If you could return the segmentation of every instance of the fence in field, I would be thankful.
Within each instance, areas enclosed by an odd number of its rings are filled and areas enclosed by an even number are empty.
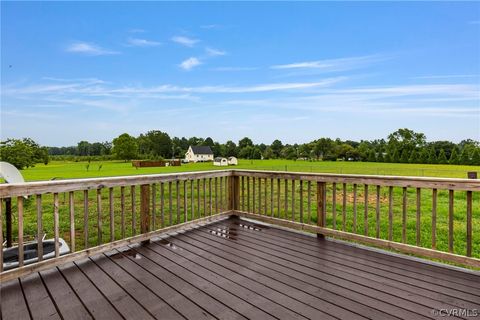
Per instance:
[[[370,176],[237,170],[200,172],[91,179],[84,179],[0,185],[0,199],[11,199],[14,222],[0,220],[0,261],[3,261],[3,243],[12,233],[19,248],[19,268],[5,271],[0,263],[0,280],[9,279],[134,243],[145,241],[165,231],[174,231],[194,224],[228,216],[233,214],[283,226],[400,251],[480,268],[480,222],[479,203],[480,181],[463,179]],[[23,245],[30,241],[37,243],[39,261],[25,266]],[[42,261],[43,235],[47,231],[55,241],[54,258]],[[60,257],[59,238],[64,238],[70,246],[70,253]],[[1,211],[6,211],[2,201]]]

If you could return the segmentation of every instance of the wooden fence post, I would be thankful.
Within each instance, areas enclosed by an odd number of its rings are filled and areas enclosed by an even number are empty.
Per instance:
[[[320,227],[325,227],[326,223],[326,183],[324,182],[317,182],[317,225]],[[324,238],[324,235],[322,234],[317,233],[317,237]]]
[[[240,177],[235,175],[231,175],[233,176],[229,176],[229,210],[239,210],[240,206]]]
[[[150,185],[141,185],[140,189],[141,193],[140,213],[141,225],[141,233],[146,233],[150,231],[150,219],[151,221],[150,212]],[[149,241],[148,239],[147,241],[143,241],[142,243],[148,243]]]

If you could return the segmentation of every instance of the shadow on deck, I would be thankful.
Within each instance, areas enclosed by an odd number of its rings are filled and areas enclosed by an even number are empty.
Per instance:
[[[161,239],[153,239],[151,243],[141,246],[135,245],[82,260],[1,284],[1,319],[47,318],[52,319],[122,319],[275,319],[433,319],[445,318],[447,312],[457,314],[447,318],[474,319],[476,313],[480,318],[480,275],[409,258],[356,247],[344,243],[314,237],[233,217]]]

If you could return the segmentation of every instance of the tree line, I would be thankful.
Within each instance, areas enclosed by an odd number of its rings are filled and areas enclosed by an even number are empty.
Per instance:
[[[349,161],[434,164],[447,164],[480,165],[480,142],[472,139],[467,139],[457,143],[446,141],[437,141],[427,142],[425,134],[402,128],[388,135],[386,139],[366,140],[357,141],[326,138],[320,138],[304,144],[285,144],[277,138],[269,145],[262,143],[257,145],[250,138],[245,137],[236,143],[230,140],[224,143],[220,143],[209,137],[205,138],[195,137],[186,138],[170,137],[167,133],[157,130],[153,130],[135,137],[125,133],[117,137],[110,142],[96,142],[80,141],[76,146],[62,147],[40,147],[30,139],[19,140],[11,139],[0,143],[0,156],[2,160],[16,164],[11,155],[12,148],[19,144],[34,144],[43,151],[42,156],[37,153],[33,152],[32,161],[43,162],[48,161],[49,155],[59,159],[73,160],[78,159],[120,159],[125,161],[135,159],[150,159],[183,158],[189,146],[210,146],[215,156],[234,156],[244,159],[280,159],[318,161],[335,161],[340,160]],[[22,161],[16,167],[27,167],[33,165]]]

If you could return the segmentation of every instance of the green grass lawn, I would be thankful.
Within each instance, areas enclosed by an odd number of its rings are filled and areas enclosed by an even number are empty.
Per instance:
[[[337,162],[274,160],[239,160],[238,166],[228,168],[305,172],[315,172],[349,174],[397,175],[406,176],[422,176],[445,177],[466,178],[467,171],[480,171],[480,166],[440,165],[416,164],[372,163],[364,162]],[[137,168],[133,167],[130,162],[114,161],[84,162],[53,161],[47,165],[39,164],[33,167],[21,171],[26,181],[49,180],[53,178],[60,179],[116,176],[194,171],[226,169],[227,167],[216,167],[210,162],[206,163],[184,164],[180,167],[165,167]]]

